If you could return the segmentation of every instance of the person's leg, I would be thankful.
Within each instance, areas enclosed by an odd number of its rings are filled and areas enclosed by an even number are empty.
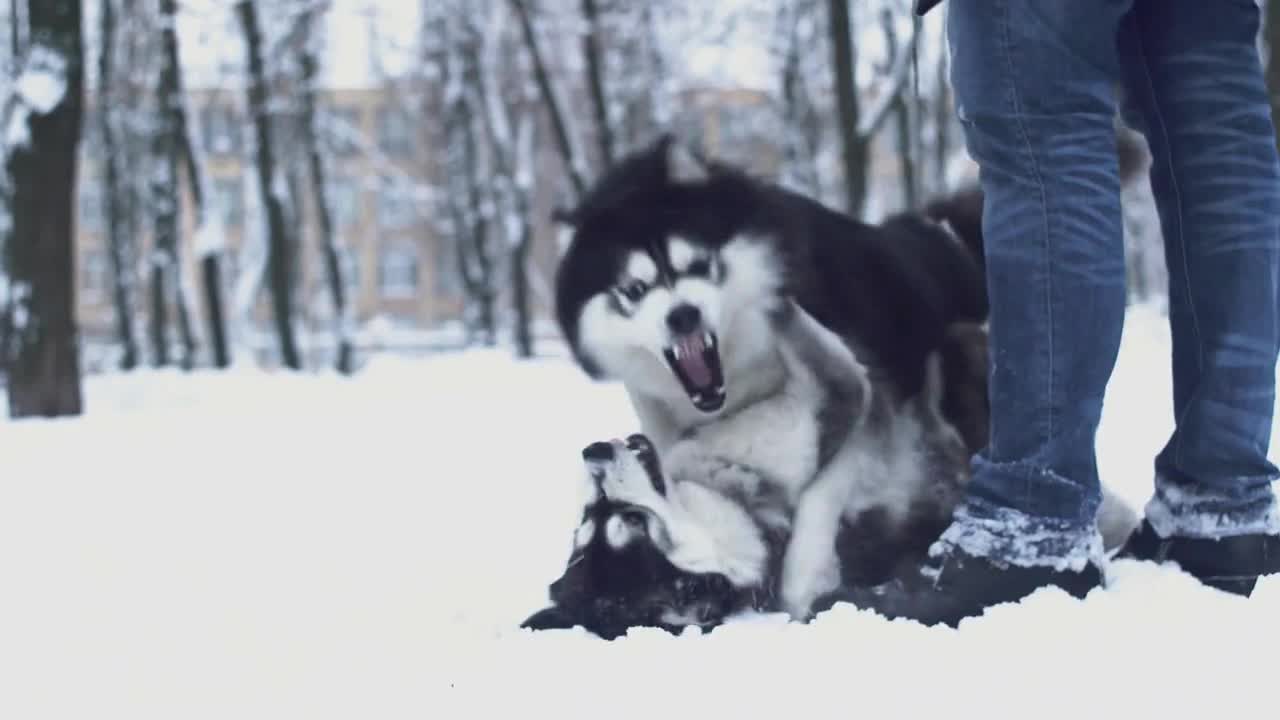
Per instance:
[[[1120,79],[1115,37],[1131,0],[950,0],[947,27],[953,55],[952,79],[969,152],[978,164],[985,200],[983,223],[990,312],[990,436],[988,446],[973,458],[973,478],[953,521],[931,552],[934,566],[923,570],[929,583],[900,583],[841,598],[895,616],[949,622],[981,612],[985,605],[1017,599],[1043,585],[1056,584],[1080,596],[1099,583],[1102,546],[1095,519],[1101,496],[1093,445],[1105,389],[1117,357],[1125,307],[1125,274],[1115,118],[1115,89]]]
[[[1279,473],[1268,457],[1275,401],[1276,363],[1280,340],[1280,162],[1261,61],[1255,44],[1260,22],[1260,9],[1250,0],[1210,3],[1199,0],[1137,0],[1123,32],[1120,46],[1125,76],[1125,118],[1147,136],[1153,157],[1151,180],[1159,211],[1168,267],[1175,431],[1155,460],[1156,492],[1146,508],[1146,544],[1158,537],[1212,540],[1280,534],[1280,515],[1271,485]],[[1227,544],[1205,543],[1195,557],[1182,558],[1188,570],[1217,586],[1248,595],[1258,574],[1280,568],[1280,539],[1268,543],[1257,537]],[[1241,552],[1255,554],[1255,564],[1236,556]]]

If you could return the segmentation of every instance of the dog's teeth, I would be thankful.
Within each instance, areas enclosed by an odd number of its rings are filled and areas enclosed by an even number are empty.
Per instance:
[[[707,348],[711,348],[714,347],[714,339],[710,332],[704,334],[703,340]]]
[[[682,357],[682,347],[680,344],[672,345],[673,354],[676,360],[680,360]]]

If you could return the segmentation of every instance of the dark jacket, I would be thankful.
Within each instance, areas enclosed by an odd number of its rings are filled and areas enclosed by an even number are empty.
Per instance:
[[[944,0],[915,0],[915,6],[914,10],[916,15],[922,16],[935,7],[940,4]]]

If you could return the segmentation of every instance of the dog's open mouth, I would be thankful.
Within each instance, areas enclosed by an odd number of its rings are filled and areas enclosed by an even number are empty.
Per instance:
[[[696,408],[704,412],[715,412],[723,406],[725,399],[724,380],[717,339],[713,332],[695,332],[678,338],[664,350],[664,355],[670,368],[679,380]]]

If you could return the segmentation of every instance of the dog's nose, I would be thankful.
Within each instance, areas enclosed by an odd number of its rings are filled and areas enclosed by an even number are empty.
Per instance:
[[[614,460],[614,448],[611,443],[602,441],[592,443],[582,450],[582,456],[585,461],[607,462]]]
[[[689,304],[681,304],[672,309],[667,316],[666,323],[672,332],[683,335],[692,333],[699,329],[702,319],[698,308]]]

